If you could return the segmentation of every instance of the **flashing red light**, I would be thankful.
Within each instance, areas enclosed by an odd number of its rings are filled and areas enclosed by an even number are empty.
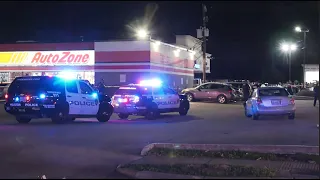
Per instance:
[[[292,98],[291,97],[290,102],[292,105],[296,103],[295,102],[294,98]]]
[[[5,99],[8,99],[8,94],[5,94]]]
[[[26,96],[26,100],[29,101],[30,100],[30,96]]]

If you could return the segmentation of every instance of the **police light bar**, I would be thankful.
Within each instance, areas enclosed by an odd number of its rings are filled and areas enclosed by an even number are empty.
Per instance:
[[[70,71],[65,71],[61,72],[56,76],[65,80],[71,80],[76,79],[76,76],[74,72]]]
[[[139,85],[141,86],[145,86],[160,87],[162,85],[162,81],[158,79],[154,79],[150,80],[144,80],[140,81]]]

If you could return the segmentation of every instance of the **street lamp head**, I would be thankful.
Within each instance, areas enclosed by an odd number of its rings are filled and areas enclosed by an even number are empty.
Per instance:
[[[283,44],[281,44],[281,49],[283,52],[287,52],[289,49],[289,45],[285,43]]]
[[[290,46],[290,50],[293,51],[295,51],[297,49],[297,45],[295,44],[291,44]]]
[[[138,29],[136,33],[137,37],[140,39],[146,39],[148,36],[148,32],[144,29]]]
[[[295,31],[298,32],[302,32],[302,31],[301,27],[297,26],[296,28],[295,26]]]

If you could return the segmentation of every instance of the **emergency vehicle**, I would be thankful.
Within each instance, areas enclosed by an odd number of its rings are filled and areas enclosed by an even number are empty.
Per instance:
[[[139,115],[144,116],[149,120],[158,118],[156,117],[160,115],[160,113],[177,112],[182,116],[187,115],[190,105],[185,95],[180,95],[173,90],[163,85],[162,86],[162,82],[156,79],[148,80],[142,81],[138,84],[131,84],[124,86],[122,86],[117,90],[112,98],[112,104],[114,108],[114,113],[118,114],[120,119],[127,119],[131,115]]]
[[[28,76],[26,77],[18,77],[11,83],[5,96],[6,102],[4,107],[6,112],[15,116],[17,121],[20,123],[29,123],[34,118],[43,118],[47,117],[52,119],[53,122],[60,123],[75,120],[75,118],[90,117],[96,117],[101,122],[107,122],[110,118],[113,112],[113,108],[110,103],[111,99],[105,96],[99,96],[90,85],[89,83],[83,80],[73,79],[67,79],[59,77],[41,76]]]

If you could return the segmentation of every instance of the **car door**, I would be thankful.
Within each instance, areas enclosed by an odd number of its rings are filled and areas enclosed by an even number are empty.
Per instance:
[[[196,99],[208,99],[209,95],[208,94],[210,93],[210,89],[211,83],[207,83],[197,87],[197,89],[198,91],[194,93]]]
[[[160,109],[166,109],[168,108],[168,104],[167,97],[164,93],[164,91],[162,87],[150,87],[152,88],[152,92],[153,102],[157,104],[159,110]]]
[[[164,88],[164,92],[166,97],[168,100],[168,108],[172,109],[179,108],[180,104],[180,98],[178,94],[179,93],[177,93],[173,90],[169,88]]]
[[[98,99],[97,95],[94,95],[94,91],[87,83],[83,81],[79,81],[80,93],[82,103],[81,104],[81,108],[82,108],[80,113],[83,115],[95,115],[98,113],[99,107]]]
[[[65,87],[66,95],[66,99],[69,104],[69,114],[74,115],[80,114],[81,109],[80,98],[79,90],[77,81],[73,80],[69,80],[71,81],[65,81]]]
[[[221,89],[221,85],[219,84],[211,84],[208,91],[209,91],[208,96],[208,98],[212,99],[216,99],[217,97],[220,93],[219,92],[220,87]]]

